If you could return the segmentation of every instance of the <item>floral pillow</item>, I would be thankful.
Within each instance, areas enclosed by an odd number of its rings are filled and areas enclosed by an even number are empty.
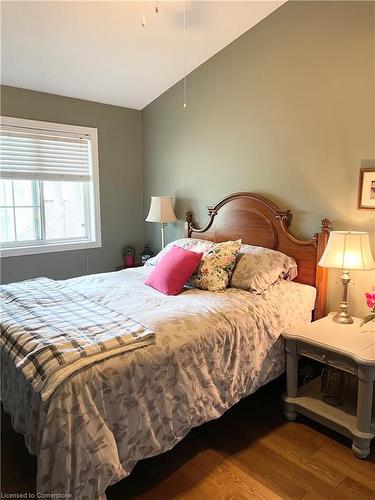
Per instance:
[[[197,271],[194,273],[188,283],[197,288],[213,292],[221,292],[226,290],[230,281],[232,274],[241,246],[241,239],[234,241],[229,241],[221,243],[214,243],[210,242],[211,247],[203,257]],[[189,250],[193,250],[190,246]]]
[[[297,276],[297,265],[294,259],[280,252],[266,248],[248,245],[242,245],[240,251],[236,266],[232,275],[230,286],[232,287],[250,291],[254,293],[259,294],[281,279],[286,278],[292,280]]]

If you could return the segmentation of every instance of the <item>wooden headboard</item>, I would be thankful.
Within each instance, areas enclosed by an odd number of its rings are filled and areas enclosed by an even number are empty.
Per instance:
[[[208,207],[209,222],[203,229],[194,228],[191,211],[186,213],[187,229],[188,237],[204,239],[219,242],[241,238],[243,243],[264,247],[277,250],[295,259],[298,266],[298,276],[295,281],[317,287],[317,295],[313,317],[319,319],[325,315],[328,270],[316,266],[328,241],[330,221],[326,219],[322,220],[321,232],[315,234],[311,240],[300,240],[288,232],[292,214],[290,210],[281,210],[270,200],[260,195],[246,192],[230,194],[213,206]]]

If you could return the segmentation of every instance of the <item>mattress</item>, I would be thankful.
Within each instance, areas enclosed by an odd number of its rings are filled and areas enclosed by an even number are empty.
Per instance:
[[[115,356],[83,369],[64,382],[47,401],[42,401],[2,352],[2,398],[5,410],[10,413],[14,429],[23,434],[30,453],[38,454],[37,491],[49,493],[70,493],[73,499],[104,499],[106,488],[129,474],[138,460],[153,456],[169,450],[194,427],[218,417],[242,398],[278,376],[284,371],[285,359],[281,332],[298,322],[310,322],[315,296],[315,288],[282,280],[260,295],[230,288],[222,294],[186,288],[179,296],[165,296],[142,283],[151,268],[138,268],[118,272],[87,276],[66,280],[66,284],[95,300],[129,316],[156,332],[156,344]]]

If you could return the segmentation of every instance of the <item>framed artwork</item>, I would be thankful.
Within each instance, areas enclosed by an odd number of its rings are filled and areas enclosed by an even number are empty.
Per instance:
[[[375,167],[373,168],[361,168],[360,171],[359,183],[358,196],[358,209],[375,209]]]

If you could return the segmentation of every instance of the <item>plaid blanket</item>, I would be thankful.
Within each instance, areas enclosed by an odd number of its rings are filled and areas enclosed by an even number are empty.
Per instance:
[[[97,361],[118,353],[154,343],[155,337],[153,332],[130,318],[111,309],[89,298],[60,282],[45,278],[41,278],[0,286],[1,339],[0,344],[36,391],[40,393],[43,400],[47,399],[61,382],[76,371]]]

